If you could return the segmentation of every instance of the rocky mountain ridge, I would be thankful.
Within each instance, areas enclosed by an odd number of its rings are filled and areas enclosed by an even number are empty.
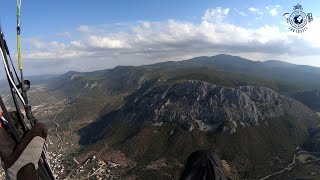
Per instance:
[[[170,123],[174,125],[178,125],[185,129],[190,131],[194,130],[207,131],[215,133],[219,133],[234,134],[239,128],[252,127],[263,125],[268,126],[270,120],[279,118],[286,115],[294,117],[309,130],[319,124],[319,118],[316,113],[299,102],[295,100],[279,94],[271,89],[259,86],[241,86],[237,88],[225,87],[197,80],[189,80],[183,82],[161,86],[148,90],[135,99],[128,103],[121,109],[106,115],[100,120],[84,129],[84,133],[88,129],[96,129],[86,135],[85,139],[93,135],[94,141],[104,137],[108,121],[121,121],[142,128],[146,126],[161,126],[165,123]]]
[[[124,108],[125,113],[131,115],[127,118],[135,122],[142,122],[145,124],[166,122],[170,122],[182,124],[188,123],[191,121],[200,121],[209,127],[209,129],[215,131],[222,130],[225,132],[234,133],[237,127],[256,126],[263,123],[268,125],[268,119],[277,118],[287,113],[293,116],[305,119],[306,122],[311,121],[315,114],[310,110],[300,103],[290,98],[280,95],[274,91],[266,87],[244,86],[237,88],[224,87],[200,81],[185,81],[185,82],[174,84],[170,86],[159,87],[147,93]],[[186,125],[192,129],[192,125]]]

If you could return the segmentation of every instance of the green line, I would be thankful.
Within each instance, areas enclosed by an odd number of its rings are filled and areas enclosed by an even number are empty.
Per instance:
[[[18,57],[18,65],[20,70],[22,70],[22,65],[21,50],[21,44],[20,35],[17,35],[17,43]]]
[[[20,7],[17,7],[17,16],[20,17]]]

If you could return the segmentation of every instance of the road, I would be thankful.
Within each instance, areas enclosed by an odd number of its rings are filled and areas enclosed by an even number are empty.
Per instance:
[[[260,180],[264,180],[269,178],[275,175],[283,173],[285,171],[290,171],[294,166],[296,162],[297,155],[299,155],[301,153],[309,153],[306,151],[300,151],[294,154],[292,163],[290,163],[287,167],[282,170],[271,174],[266,176],[265,177],[260,179]]]
[[[62,140],[58,132],[58,129],[60,126],[56,120],[56,118],[58,114],[56,114],[54,120],[54,122],[56,125],[55,131],[56,135],[58,138],[60,142],[61,144],[62,142]]]

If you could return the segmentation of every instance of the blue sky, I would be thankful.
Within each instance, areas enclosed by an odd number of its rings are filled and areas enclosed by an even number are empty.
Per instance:
[[[320,1],[305,1],[278,0],[268,1],[234,0],[230,1],[220,0],[164,0],[160,1],[140,0],[92,0],[88,1],[82,0],[60,0],[50,1],[30,0],[26,1],[22,0],[21,15],[24,66],[27,74],[62,73],[70,70],[83,71],[89,71],[110,68],[120,65],[136,65],[147,64],[169,60],[180,60],[202,55],[208,56],[223,53],[238,55],[255,60],[277,59],[300,64],[308,64],[320,67],[320,38],[319,33]],[[1,23],[12,53],[15,58],[16,1],[10,0],[0,0],[0,11]],[[296,34],[289,31],[282,14],[286,12],[292,12],[293,5],[301,3],[305,12],[312,12],[315,18],[312,23],[308,24],[309,30],[304,34]]]

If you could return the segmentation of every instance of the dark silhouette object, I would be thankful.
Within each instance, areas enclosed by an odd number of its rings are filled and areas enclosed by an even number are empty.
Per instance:
[[[188,158],[187,162],[180,178],[180,180],[226,180],[226,179],[222,170],[221,162],[218,156],[214,153],[204,150],[199,150],[201,151],[196,151],[191,154]]]

